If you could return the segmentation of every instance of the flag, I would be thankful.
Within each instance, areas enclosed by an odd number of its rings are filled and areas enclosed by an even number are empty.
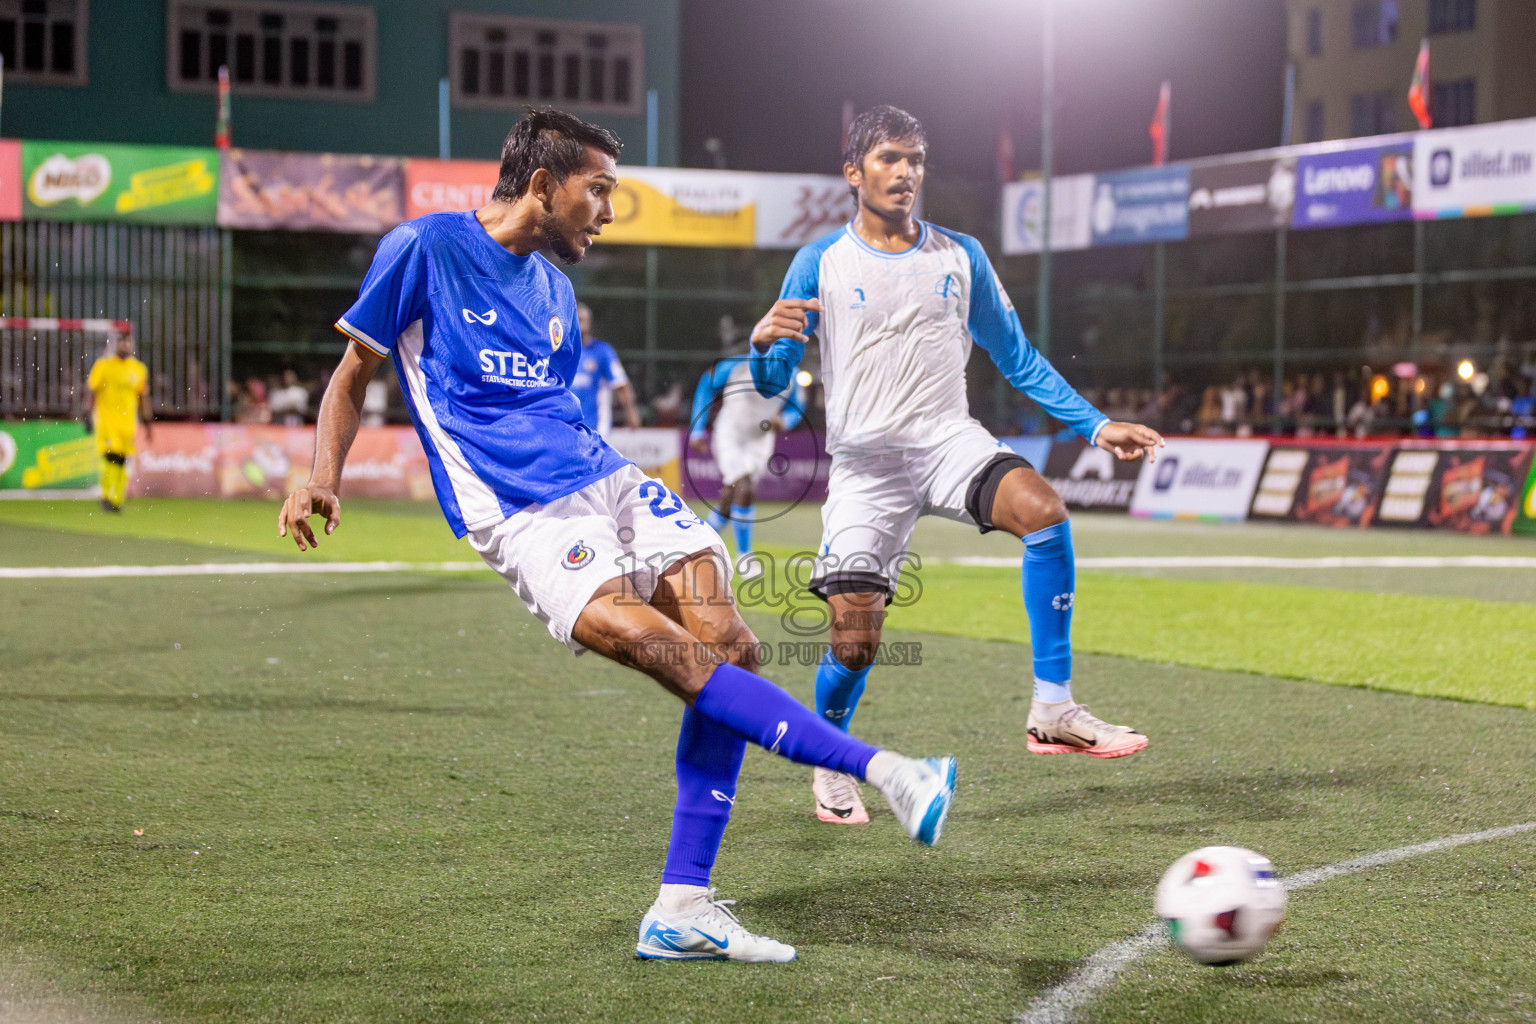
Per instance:
[[[1000,126],[995,153],[996,167],[996,172],[999,183],[1004,184],[1013,180],[1015,176],[1014,160],[1015,156],[1014,144],[1010,133],[1006,126]]]
[[[1410,86],[1407,94],[1408,102],[1422,130],[1432,128],[1430,65],[1429,44],[1427,38],[1422,40]]]
[[[217,117],[215,135],[215,147],[226,150],[231,145],[230,130],[230,79],[227,65],[221,65],[218,70],[217,105]]]
[[[1163,165],[1166,161],[1167,157],[1171,95],[1171,84],[1165,80],[1161,84],[1157,103],[1149,130],[1153,148],[1152,164]]]

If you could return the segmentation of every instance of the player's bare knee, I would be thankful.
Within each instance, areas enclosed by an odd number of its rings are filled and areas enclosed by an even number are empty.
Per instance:
[[[761,664],[759,641],[755,635],[737,613],[731,631],[720,643],[720,650],[725,662],[756,673]]]

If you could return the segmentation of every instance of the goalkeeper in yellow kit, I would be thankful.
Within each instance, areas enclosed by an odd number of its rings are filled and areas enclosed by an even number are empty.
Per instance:
[[[125,500],[128,481],[127,459],[134,454],[137,428],[142,416],[146,437],[150,436],[152,414],[149,396],[147,366],[133,356],[134,343],[131,337],[124,335],[116,339],[111,353],[97,360],[90,371],[88,382],[87,414],[94,412],[94,434],[98,453],[101,460],[102,506],[105,511],[119,512]]]

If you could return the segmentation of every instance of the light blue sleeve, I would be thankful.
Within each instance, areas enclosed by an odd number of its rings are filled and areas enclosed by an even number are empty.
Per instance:
[[[404,223],[387,234],[380,242],[355,302],[336,323],[338,330],[381,357],[389,355],[404,329],[425,314],[427,287],[426,261],[423,244],[415,227]]]
[[[804,412],[804,403],[806,399],[805,392],[796,379],[790,392],[786,394],[780,417],[785,431],[794,429],[802,421]]]
[[[1028,341],[1017,314],[1003,289],[980,243],[968,236],[946,231],[947,235],[957,240],[967,252],[971,268],[971,291],[967,327],[974,341],[986,351],[1011,385],[1032,399],[1045,411],[1092,443],[1109,419],[1078,393]]]
[[[790,338],[779,338],[764,350],[753,344],[750,360],[753,382],[758,392],[765,397],[773,397],[785,391],[793,380],[805,351],[805,344]],[[800,249],[792,262],[781,289],[780,299],[809,299],[819,297],[819,262],[826,244],[814,243]],[[811,310],[807,315],[806,335],[816,330],[820,315]]]
[[[690,418],[690,439],[703,436],[706,432],[709,411],[713,403],[722,391],[729,374],[721,372],[722,363],[718,363],[708,369],[701,378],[696,388]]]

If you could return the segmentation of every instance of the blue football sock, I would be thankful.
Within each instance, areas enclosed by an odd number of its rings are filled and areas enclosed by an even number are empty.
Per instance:
[[[755,505],[747,506],[733,506],[729,512],[732,520],[738,556],[752,552],[752,530],[755,517]]]
[[[721,509],[712,507],[708,515],[706,520],[709,525],[718,532],[723,529],[727,521],[725,514]]]
[[[864,689],[870,666],[857,670],[847,668],[833,655],[830,646],[819,663],[816,679],[816,709],[819,715],[846,733],[849,729],[852,716]]]
[[[771,681],[734,665],[721,664],[713,672],[693,704],[697,712],[768,750],[796,762],[847,773],[863,780],[869,761],[879,750],[830,725]]]
[[[1029,534],[1024,539],[1025,549],[1022,576],[1023,598],[1030,626],[1036,698],[1045,701],[1069,700],[1072,662],[1070,631],[1075,591],[1075,563],[1069,522],[1063,522]]]
[[[676,753],[677,798],[662,883],[708,886],[711,872],[734,803],[737,779],[744,755],[745,740],[690,708],[685,708]]]

